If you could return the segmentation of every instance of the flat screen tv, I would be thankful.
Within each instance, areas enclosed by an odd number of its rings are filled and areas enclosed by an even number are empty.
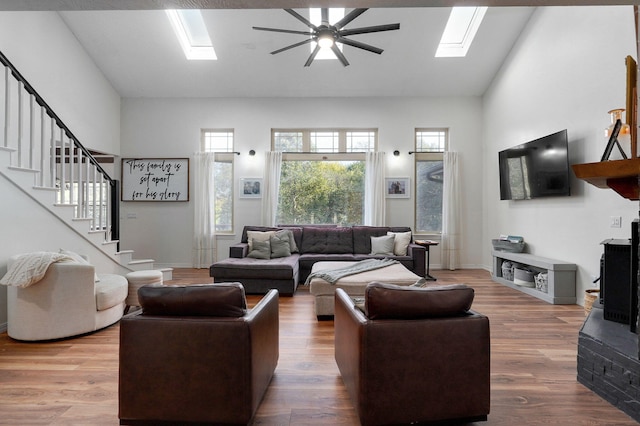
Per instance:
[[[547,197],[570,196],[570,173],[569,169],[567,129],[555,133],[499,152],[500,200],[520,200]]]

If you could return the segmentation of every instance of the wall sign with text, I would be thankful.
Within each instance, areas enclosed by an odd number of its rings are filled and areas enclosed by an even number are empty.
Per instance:
[[[121,166],[122,184],[121,201],[189,201],[189,158],[151,158],[147,159],[135,158],[123,158]]]

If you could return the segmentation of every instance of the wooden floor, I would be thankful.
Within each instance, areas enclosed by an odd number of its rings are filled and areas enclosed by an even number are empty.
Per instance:
[[[579,306],[554,306],[491,281],[488,272],[481,270],[435,271],[440,283],[465,282],[477,291],[472,308],[489,316],[491,325],[491,411],[488,421],[478,425],[632,425],[637,423],[576,381],[576,357],[577,333],[584,319],[583,309]],[[118,324],[104,330],[78,338],[46,343],[19,343],[0,333],[0,425],[117,425],[118,355]],[[273,380],[257,413],[255,424],[286,425],[322,424],[357,425],[358,421],[333,358],[333,321],[317,322],[313,312],[313,300],[306,288],[300,288],[294,297],[280,299],[280,359]],[[195,283],[210,282],[206,270],[174,270],[174,283]],[[249,304],[254,305],[260,296],[249,296]]]

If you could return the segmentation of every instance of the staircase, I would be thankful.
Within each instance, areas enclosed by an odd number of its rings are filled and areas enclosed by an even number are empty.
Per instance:
[[[47,210],[72,232],[82,237],[86,242],[116,263],[121,273],[138,270],[154,269],[154,259],[133,259],[133,250],[119,250],[119,218],[120,186],[119,181],[112,179],[100,164],[100,160],[85,148],[35,90],[0,51],[0,62],[3,76],[0,87],[0,177],[7,180],[43,209]],[[165,281],[172,280],[172,268],[161,269]]]

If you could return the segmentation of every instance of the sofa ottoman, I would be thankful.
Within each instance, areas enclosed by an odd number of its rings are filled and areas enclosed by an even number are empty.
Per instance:
[[[233,257],[214,263],[210,268],[210,274],[216,282],[232,281],[242,283],[247,294],[265,294],[271,289],[277,289],[282,296],[292,296],[298,285],[298,253],[286,257],[267,259],[258,259],[246,257],[238,258]]]
[[[342,288],[346,293],[352,297],[364,297],[366,285],[373,281],[384,282],[399,285],[411,285],[423,278],[410,271],[400,263],[396,263],[382,268],[351,275],[341,278],[334,284],[328,282],[321,278],[317,277],[312,278],[309,284],[309,291],[314,297],[315,312],[317,317],[334,316],[335,288]],[[356,262],[336,262],[329,261],[325,262],[317,262],[313,265],[312,272],[342,268],[355,264]]]

